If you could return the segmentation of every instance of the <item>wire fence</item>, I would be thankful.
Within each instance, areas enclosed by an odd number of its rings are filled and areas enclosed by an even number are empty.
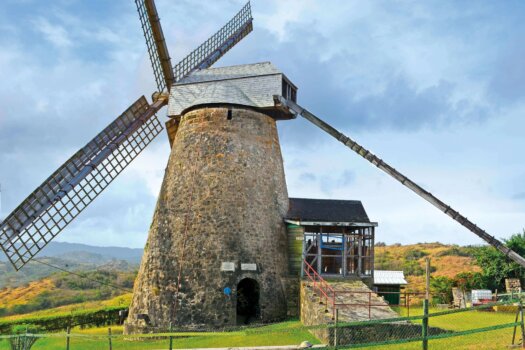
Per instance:
[[[305,341],[315,344],[324,344],[327,349],[371,348],[379,349],[500,349],[512,345],[522,347],[524,334],[523,308],[520,301],[495,303],[462,309],[440,310],[431,308],[427,314],[420,310],[416,315],[360,322],[340,322],[337,317],[333,323],[310,326],[304,326],[298,320],[276,324],[260,324],[249,326],[227,328],[220,330],[201,329],[197,331],[155,328],[155,333],[124,335],[120,326],[87,329],[83,330],[75,328],[70,332],[48,333],[32,333],[28,331],[21,334],[0,335],[0,349],[43,349],[164,349],[218,347],[248,347],[282,345],[296,346]]]

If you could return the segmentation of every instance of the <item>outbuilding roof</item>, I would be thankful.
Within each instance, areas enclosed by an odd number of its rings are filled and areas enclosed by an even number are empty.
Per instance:
[[[374,285],[404,285],[408,284],[404,276],[403,271],[380,270],[374,270]]]
[[[289,210],[286,216],[286,219],[304,222],[322,222],[345,223],[365,223],[372,224],[369,219],[361,201],[355,200],[342,200],[320,199],[298,198],[289,198]]]

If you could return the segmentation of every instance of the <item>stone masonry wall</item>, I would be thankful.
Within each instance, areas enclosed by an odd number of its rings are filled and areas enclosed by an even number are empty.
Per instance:
[[[241,279],[248,277],[255,279],[260,285],[260,321],[282,320],[287,313],[284,281],[287,276],[287,239],[283,218],[287,211],[288,200],[281,154],[275,121],[266,115],[246,109],[233,108],[230,120],[227,108],[201,108],[189,112],[182,116],[173,145],[137,279],[125,329],[127,333],[154,331],[156,327],[167,328],[172,321],[174,326],[209,327],[221,327],[236,324],[236,286]],[[256,263],[256,271],[241,271],[241,263]],[[220,271],[223,262],[233,263],[235,271]],[[148,314],[151,325],[147,327],[144,321],[137,318],[138,314]],[[227,286],[232,292],[229,297],[223,292]]]

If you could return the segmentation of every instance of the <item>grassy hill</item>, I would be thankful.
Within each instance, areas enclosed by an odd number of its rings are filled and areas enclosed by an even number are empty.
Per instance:
[[[54,273],[45,278],[27,283],[21,286],[13,287],[5,287],[0,290],[0,316],[23,314],[35,311],[56,308],[65,305],[77,304],[85,302],[110,299],[131,292],[136,274],[136,270],[128,270],[126,262],[116,265],[124,269],[122,270],[100,268],[90,271],[77,273],[80,275],[74,275],[63,272]]]
[[[381,245],[375,247],[375,268],[379,270],[403,270],[407,280],[409,282],[408,289],[418,291],[424,290],[425,280],[425,258],[431,258],[431,275],[434,277],[445,276],[443,277],[453,278],[458,274],[464,272],[477,272],[481,271],[480,267],[476,265],[476,261],[473,255],[476,248],[471,246],[463,247],[455,245],[447,245],[439,243],[420,243],[409,245],[400,245],[398,244],[385,246]]]

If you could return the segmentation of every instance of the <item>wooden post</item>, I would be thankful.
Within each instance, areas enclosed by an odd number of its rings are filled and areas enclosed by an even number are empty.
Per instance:
[[[368,312],[369,320],[371,320],[371,294],[373,293],[369,292],[368,293],[368,297],[369,295],[368,302]]]
[[[112,342],[111,335],[112,335],[111,331],[111,327],[109,327],[108,330],[108,336],[109,346],[109,350],[112,350]]]
[[[362,248],[364,231],[363,229],[359,229],[358,242],[358,264],[357,268],[358,270],[358,274],[357,274],[360,278],[362,275],[362,270],[363,264],[362,257],[363,259]]]
[[[409,291],[406,297],[407,299],[407,317],[410,317],[410,292]]]
[[[334,338],[334,346],[336,350],[338,346],[338,326],[339,310],[337,309],[335,309],[335,321]]]
[[[423,307],[422,338],[423,338],[422,345],[422,350],[428,350],[428,338],[427,340],[428,332],[428,326],[429,320],[428,316],[429,310],[430,282],[430,259],[426,257],[426,284],[425,299],[423,303]]]
[[[322,272],[322,236],[323,233],[322,226],[319,227],[318,239],[317,254],[318,258],[317,265],[317,273],[320,275]]]
[[[513,329],[512,344],[513,346],[515,343],[515,341],[517,329],[517,325],[515,325]],[[517,313],[516,311],[515,322],[513,323],[518,323],[518,319],[521,313],[521,304],[518,308]]]
[[[525,349],[525,326],[523,323],[523,305],[520,299],[520,314],[521,332],[521,348],[524,349]]]
[[[172,350],[173,348],[173,337],[174,336],[170,335],[169,340],[169,350]],[[169,328],[170,333],[174,332],[173,331],[172,321],[171,323],[170,321]]]
[[[66,350],[69,350],[70,348],[70,337],[71,327],[69,326],[67,327],[66,344]]]

